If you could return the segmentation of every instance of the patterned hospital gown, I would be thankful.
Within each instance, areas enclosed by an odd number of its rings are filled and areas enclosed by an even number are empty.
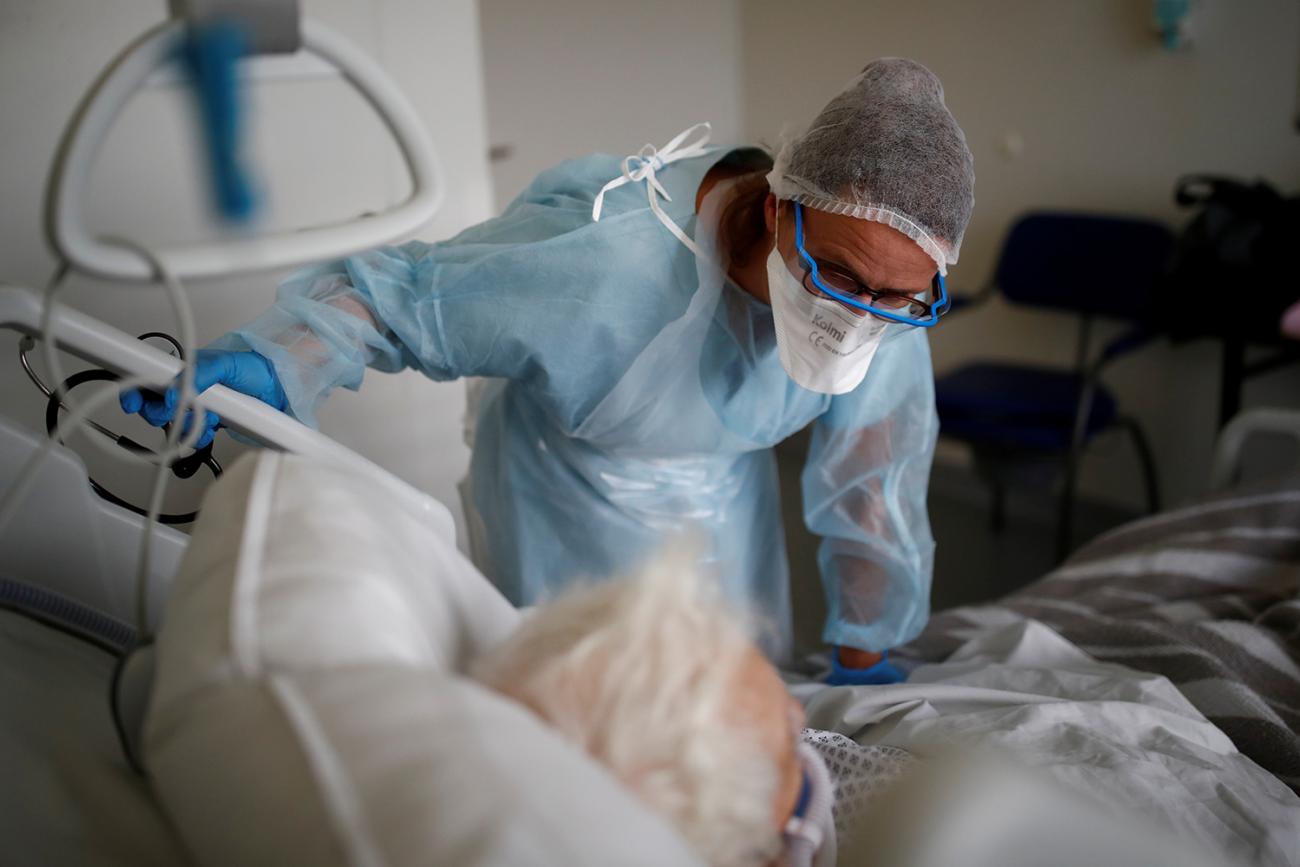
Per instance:
[[[915,760],[911,754],[899,748],[879,745],[861,745],[839,733],[814,729],[804,729],[801,736],[803,742],[817,751],[829,770],[834,790],[833,816],[837,836],[842,839],[864,814],[874,799],[898,780],[911,767]]]

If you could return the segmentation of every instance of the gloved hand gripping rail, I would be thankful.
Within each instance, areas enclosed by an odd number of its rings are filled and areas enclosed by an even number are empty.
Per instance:
[[[217,384],[200,395],[201,406],[218,414],[227,427],[276,449],[355,467],[384,480],[396,496],[427,512],[434,526],[454,538],[454,520],[444,506],[351,450],[259,400]],[[59,348],[85,361],[124,376],[146,376],[164,390],[180,372],[181,360],[85,314],[56,303],[52,314],[53,332],[57,335]],[[42,300],[36,292],[13,285],[0,284],[0,327],[39,338]]]

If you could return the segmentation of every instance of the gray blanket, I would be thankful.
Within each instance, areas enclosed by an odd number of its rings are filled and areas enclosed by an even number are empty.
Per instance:
[[[1227,494],[1190,507],[1142,519],[1101,536],[1042,579],[990,605],[964,607],[935,614],[922,636],[895,655],[913,663],[941,661],[968,639],[992,627],[1032,618],[1047,624],[1093,657],[1165,676],[1244,753],[1300,794],[1300,478]]]

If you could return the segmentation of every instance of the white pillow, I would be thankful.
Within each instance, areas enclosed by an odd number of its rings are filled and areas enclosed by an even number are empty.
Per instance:
[[[145,760],[161,802],[198,861],[208,864],[503,865],[689,865],[699,863],[679,836],[597,765],[520,707],[458,674],[477,651],[498,641],[512,629],[518,615],[440,532],[430,512],[391,501],[382,485],[356,472],[274,452],[247,454],[210,490],[168,601],[158,640],[158,670],[145,728]]]

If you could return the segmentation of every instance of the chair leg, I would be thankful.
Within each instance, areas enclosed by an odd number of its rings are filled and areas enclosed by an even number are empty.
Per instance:
[[[991,501],[990,530],[995,535],[1000,535],[1005,528],[1006,522],[1006,487],[998,481],[991,484]]]
[[[1133,418],[1124,418],[1120,420],[1130,435],[1142,467],[1147,503],[1149,513],[1159,512],[1160,502],[1158,476],[1151,447],[1142,429]]]
[[[1098,366],[1088,367],[1086,350],[1089,320],[1085,317],[1081,326],[1079,357],[1078,366],[1081,384],[1066,461],[1065,476],[1061,498],[1056,541],[1056,557],[1058,564],[1064,561],[1072,548],[1074,499],[1077,473],[1088,435],[1088,429],[1092,414],[1094,398],[1097,387]]]
[[[1059,503],[1055,557],[1058,564],[1064,561],[1072,549],[1074,499],[1077,471],[1080,455],[1080,450],[1073,450],[1067,455],[1064,482]]]

